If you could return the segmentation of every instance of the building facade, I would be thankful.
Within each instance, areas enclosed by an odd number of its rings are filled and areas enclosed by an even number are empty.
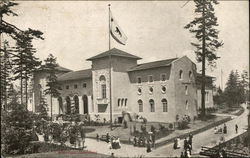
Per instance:
[[[53,99],[52,110],[50,105],[48,107],[49,115],[51,110],[54,116],[61,114],[66,114],[77,113],[93,117],[98,114],[102,118],[110,121],[110,111],[112,114],[112,120],[118,121],[122,119],[122,113],[127,112],[133,119],[140,115],[149,121],[168,122],[175,122],[177,117],[187,115],[193,118],[198,114],[199,103],[200,98],[199,93],[200,87],[197,79],[196,66],[188,57],[175,58],[140,64],[137,63],[141,58],[115,48],[87,59],[92,62],[92,68],[78,71],[73,71],[60,67],[58,71],[58,80],[61,85],[60,90],[61,96]],[[34,89],[33,96],[30,102],[34,104],[32,110],[37,112],[38,107],[46,84],[46,71],[39,71],[34,74]],[[210,106],[212,106],[213,100],[212,96],[207,98]],[[49,96],[44,96],[47,100]]]

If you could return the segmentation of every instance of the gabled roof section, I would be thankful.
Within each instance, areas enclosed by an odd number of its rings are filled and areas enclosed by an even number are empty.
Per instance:
[[[130,54],[124,51],[120,50],[116,48],[111,48],[113,49],[104,52],[92,57],[87,59],[87,60],[91,60],[89,61],[100,58],[107,57],[110,55],[113,56],[117,56],[130,58],[137,59],[137,60],[142,58],[139,57],[131,54]]]
[[[72,70],[66,68],[59,65],[55,68],[57,71],[64,72],[71,72]],[[47,70],[44,66],[43,64],[38,70],[35,71],[46,71]]]
[[[157,61],[151,62],[140,64],[139,64],[136,66],[129,69],[128,71],[135,71],[154,68],[158,67],[169,66],[170,66],[173,61],[179,58],[171,58],[173,59],[169,59]]]
[[[90,69],[86,69],[84,70],[74,71],[63,74],[58,77],[58,81],[63,81],[74,80],[85,79],[92,78],[92,70]]]

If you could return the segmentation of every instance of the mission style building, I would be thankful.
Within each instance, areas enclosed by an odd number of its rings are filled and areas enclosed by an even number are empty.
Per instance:
[[[180,117],[187,115],[192,119],[197,116],[200,105],[201,95],[200,93],[201,75],[196,72],[196,65],[187,57],[176,58],[140,64],[136,64],[141,58],[118,49],[114,48],[110,50],[97,55],[86,60],[93,62],[91,69],[87,69],[78,71],[74,71],[58,66],[57,69],[58,80],[60,83],[60,90],[61,96],[58,98],[53,98],[52,111],[53,118],[59,114],[66,114],[77,113],[90,116],[92,118],[99,113],[100,118],[105,118],[107,121],[110,120],[110,101],[112,106],[112,120],[121,120],[123,112],[129,113],[133,120],[138,115],[144,117],[149,121],[168,122],[175,122],[177,115]],[[29,100],[29,110],[39,113],[39,104],[44,98],[48,105],[48,114],[51,114],[50,96],[43,95],[46,88],[46,78],[48,74],[45,70],[40,70],[34,73],[33,80],[33,91],[32,96]],[[212,77],[206,76],[206,107],[213,107]],[[110,87],[111,89],[111,99],[110,96]]]

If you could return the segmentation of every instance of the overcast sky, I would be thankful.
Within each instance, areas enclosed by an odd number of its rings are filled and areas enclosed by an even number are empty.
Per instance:
[[[196,63],[194,49],[189,43],[194,40],[193,35],[183,27],[194,18],[194,2],[189,2],[184,8],[180,7],[187,1],[160,1],[128,2],[100,1],[96,2],[84,1],[40,1],[36,2],[32,1],[18,1],[19,5],[15,7],[15,11],[20,16],[8,18],[4,17],[6,21],[10,22],[22,29],[32,28],[41,30],[44,34],[45,41],[35,41],[34,44],[37,49],[37,57],[43,60],[51,53],[58,58],[57,60],[60,65],[73,70],[79,70],[91,67],[91,62],[85,60],[102,52],[108,50],[108,5],[110,2],[113,15],[128,38],[127,45],[124,46],[117,43],[112,39],[111,46],[125,51],[143,58],[139,63],[165,59],[186,55]],[[216,85],[220,86],[220,73],[223,69],[223,84],[225,84],[230,71],[238,69],[241,73],[243,69],[249,70],[249,1],[220,1],[220,4],[215,7],[219,25],[218,29],[220,30],[219,38],[224,41],[224,46],[217,51],[220,57],[217,63],[217,68],[212,71],[208,70],[207,74],[217,77]],[[197,64],[198,69],[202,64]]]

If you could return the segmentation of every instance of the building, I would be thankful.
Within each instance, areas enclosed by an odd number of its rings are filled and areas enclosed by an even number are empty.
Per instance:
[[[112,116],[113,120],[121,121],[123,112],[129,113],[133,120],[136,116],[141,116],[145,118],[149,121],[170,122],[175,122],[177,117],[187,115],[193,118],[197,116],[199,100],[199,85],[197,81],[196,65],[187,57],[176,58],[140,64],[137,63],[141,58],[118,49],[114,48],[86,60],[92,61],[92,68],[78,71],[73,71],[59,66],[57,72],[58,76],[58,80],[61,84],[60,90],[61,96],[53,99],[53,105],[52,110],[53,116],[60,114],[78,113],[84,115],[88,115],[93,118],[97,113],[101,118],[105,118],[110,121],[110,110],[112,107]],[[34,108],[31,110],[38,112],[38,105],[42,98],[48,99],[49,96],[44,96],[43,91],[46,87],[46,71],[41,70],[34,73],[34,89],[31,103],[36,105],[29,105]],[[212,104],[212,95],[207,101]],[[51,110],[49,105],[48,111]],[[110,101],[112,106],[110,107]],[[47,103],[50,104],[49,100]]]

